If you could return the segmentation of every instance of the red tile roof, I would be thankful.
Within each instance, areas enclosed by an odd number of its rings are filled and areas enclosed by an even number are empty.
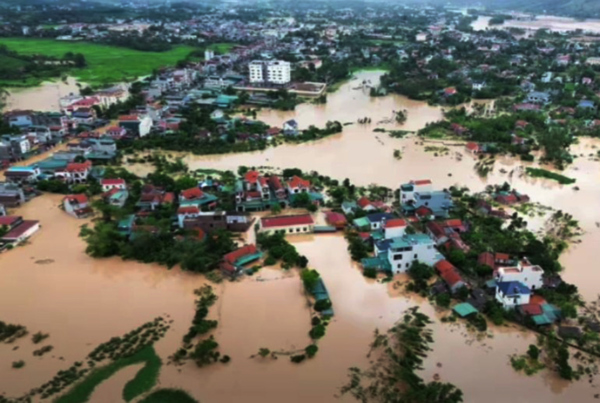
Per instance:
[[[15,240],[21,237],[22,235],[33,227],[37,225],[39,225],[39,221],[27,220],[22,223],[7,233],[2,239],[11,240]]]
[[[87,170],[91,168],[92,164],[91,161],[86,161],[82,163],[71,163],[67,164],[66,169],[67,172],[82,172]]]
[[[412,181],[411,183],[415,185],[423,185],[432,184],[431,180],[425,179],[427,180],[420,180]]]
[[[306,214],[304,215],[281,216],[275,217],[266,217],[261,219],[262,227],[265,228],[280,227],[300,225],[313,225],[314,223],[313,219],[310,215]]]
[[[533,294],[535,295],[531,295],[530,300],[530,304],[536,304],[541,305],[547,303],[547,302],[542,296]]]
[[[3,226],[7,226],[11,227],[14,223],[21,219],[23,217],[17,216],[0,216],[0,227]]]
[[[437,262],[434,266],[439,273],[443,273],[449,270],[456,270],[456,269],[449,261],[445,260],[440,260],[442,261]]]
[[[102,179],[101,182],[102,185],[123,185],[125,184],[125,180],[124,179],[116,178],[114,179]]]
[[[310,181],[306,180],[303,179],[297,176],[293,176],[291,180],[288,182],[288,186],[292,188],[302,187],[305,188],[309,188],[310,186]]]
[[[332,225],[342,225],[346,224],[347,220],[345,216],[343,214],[335,212],[326,212],[325,214],[327,222]]]
[[[269,178],[270,185],[273,187],[274,190],[279,190],[283,189],[280,178],[278,176],[274,175]]]
[[[421,206],[415,210],[415,214],[419,217],[427,217],[432,215],[433,214],[432,210],[427,207],[423,206]]]
[[[257,248],[254,244],[250,244],[236,250],[225,255],[224,254],[223,260],[228,263],[233,264],[239,259],[247,255],[251,255],[257,252]]]
[[[407,221],[403,219],[399,218],[395,219],[393,219],[387,220],[384,224],[384,228],[393,228],[404,227],[408,225]]]
[[[440,238],[446,235],[445,234],[443,227],[437,222],[428,222],[426,225],[427,228],[435,238]]]
[[[483,265],[485,265],[493,269],[495,266],[495,260],[494,255],[490,252],[483,252],[485,253],[481,253],[478,257],[478,264]]]
[[[520,306],[520,309],[525,313],[530,316],[541,315],[543,312],[541,305],[537,304],[529,303],[530,304],[525,304]]]
[[[480,149],[480,145],[474,142],[469,142],[466,144],[466,148],[471,151],[479,151]]]
[[[245,175],[245,180],[249,183],[256,183],[260,174],[256,171],[248,171]]]
[[[84,194],[73,194],[65,197],[65,199],[67,199],[71,204],[74,200],[76,203],[83,204],[88,202],[88,197]]]
[[[371,204],[370,200],[367,197],[363,196],[357,201],[357,205],[361,208],[363,208],[363,209]]]
[[[203,197],[204,193],[199,188],[195,187],[194,188],[186,189],[181,192],[181,196],[186,200],[190,200],[197,199]]]
[[[184,206],[179,208],[177,211],[178,216],[179,215],[188,214],[197,214],[201,211],[195,206]]]
[[[168,193],[165,193],[162,202],[165,203],[171,203],[173,202],[175,197],[174,193],[170,192],[166,192]]]
[[[449,219],[444,222],[444,224],[446,227],[450,227],[454,228],[458,227],[462,227],[464,226],[462,220],[458,219]]]
[[[441,274],[441,276],[448,285],[452,287],[458,283],[463,281],[461,276],[458,272],[457,270],[447,270]]]

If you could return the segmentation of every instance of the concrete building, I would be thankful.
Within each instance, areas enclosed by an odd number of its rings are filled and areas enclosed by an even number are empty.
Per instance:
[[[542,279],[544,271],[540,266],[531,264],[527,259],[523,259],[522,261],[518,262],[516,266],[506,267],[501,267],[497,269],[495,277],[497,283],[504,282],[519,282],[523,284],[531,290],[540,289],[543,285],[543,279]]]
[[[254,61],[249,64],[249,78],[251,83],[266,83],[283,85],[289,83],[291,80],[291,65],[289,62],[281,61]]]
[[[435,247],[435,243],[427,234],[407,234],[401,237],[380,241],[375,244],[375,253],[377,257],[386,258],[393,273],[402,273],[409,269],[414,261],[433,266],[438,262],[443,260],[443,256],[439,253]]]
[[[508,282],[503,282],[497,283],[496,292],[496,300],[502,304],[505,309],[512,309],[520,305],[528,304],[530,301],[531,292],[529,288],[523,284],[517,281],[510,281]]]
[[[263,232],[269,234],[281,233],[284,234],[301,234],[312,233],[314,229],[314,221],[308,213],[303,215],[280,216],[274,217],[266,217],[261,219],[259,232]]]

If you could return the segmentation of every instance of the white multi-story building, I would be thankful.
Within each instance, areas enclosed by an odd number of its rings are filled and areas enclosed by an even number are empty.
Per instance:
[[[435,243],[427,234],[405,234],[404,236],[387,240],[382,240],[375,245],[375,250],[376,256],[386,257],[393,273],[405,273],[415,261],[432,266],[444,258],[435,247]]]
[[[291,66],[289,62],[281,61],[254,61],[249,64],[249,78],[251,83],[257,83],[286,84],[291,81]]]
[[[531,290],[541,289],[543,285],[543,281],[542,277],[544,272],[540,266],[531,264],[527,259],[523,259],[522,261],[518,262],[517,266],[509,267],[499,267],[496,274],[496,282],[520,282],[526,286]]]

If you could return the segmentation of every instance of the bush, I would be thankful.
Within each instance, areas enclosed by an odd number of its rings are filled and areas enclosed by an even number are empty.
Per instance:
[[[314,357],[318,351],[318,346],[314,344],[311,344],[305,348],[305,352],[307,357],[310,358]]]
[[[320,312],[331,308],[332,304],[330,300],[328,299],[317,300],[314,306],[314,309],[318,312]]]
[[[321,324],[321,320],[318,316],[314,316],[313,318],[312,316],[311,322],[312,326],[316,326],[320,324]]]
[[[12,368],[19,369],[25,366],[25,362],[22,360],[18,360],[20,361],[14,361],[12,364]]]
[[[325,335],[325,326],[322,324],[318,324],[320,325],[315,326],[311,329],[309,333],[310,337],[314,340],[317,340],[321,338]]]
[[[450,294],[446,293],[441,293],[443,294],[438,294],[435,299],[437,305],[438,305],[444,308],[448,308],[450,304],[451,300]]]
[[[363,275],[368,278],[374,279],[377,278],[377,270],[374,268],[365,268],[363,271]]]
[[[531,359],[536,360],[539,358],[540,350],[537,346],[532,344],[529,347],[527,354]]]
[[[221,363],[227,363],[231,361],[231,360],[230,356],[226,355],[224,355],[220,360]]]
[[[290,360],[294,363],[299,363],[303,362],[306,358],[306,355],[302,354],[303,355],[299,355],[291,356]]]
[[[277,260],[271,256],[270,255],[265,259],[264,264],[264,266],[272,266],[276,264],[277,262]]]

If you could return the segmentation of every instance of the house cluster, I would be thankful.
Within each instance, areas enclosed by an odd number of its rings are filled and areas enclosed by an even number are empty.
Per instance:
[[[108,162],[117,156],[117,146],[113,139],[104,137],[96,139],[88,139],[77,142],[68,143],[66,150],[57,151],[47,158],[36,162],[30,165],[12,166],[7,169],[4,174],[7,182],[21,184],[27,183],[31,184],[41,180],[58,180],[70,185],[87,182],[89,177],[99,178],[99,171],[94,169],[93,164],[95,162],[100,164]]]
[[[312,187],[310,181],[304,179],[298,176],[293,176],[289,178],[285,178],[274,174],[266,176],[261,174],[257,171],[252,170],[245,173],[244,176],[237,181],[235,187],[235,195],[236,209],[243,212],[250,211],[259,211],[268,209],[275,205],[285,208],[295,204],[299,196],[305,194],[310,203],[317,205],[321,204],[323,200],[322,194]]]

